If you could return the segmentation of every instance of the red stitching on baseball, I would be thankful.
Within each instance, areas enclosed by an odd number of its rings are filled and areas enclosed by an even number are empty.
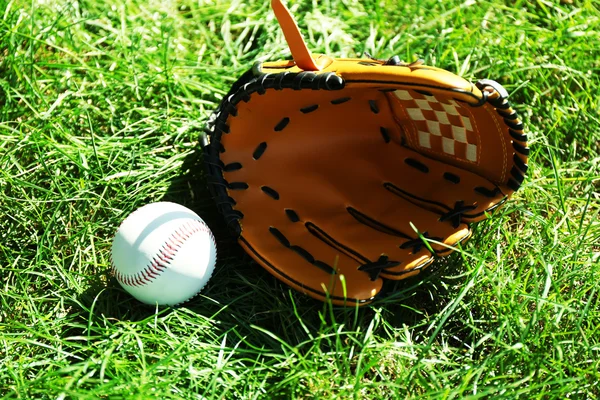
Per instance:
[[[128,286],[141,286],[151,282],[161,274],[168,266],[187,239],[197,232],[207,232],[216,249],[216,242],[212,233],[208,227],[203,221],[197,220],[190,220],[174,231],[171,235],[159,249],[158,253],[154,256],[151,262],[141,271],[133,275],[126,275],[117,270],[112,259],[112,253],[110,260],[113,274],[119,282]]]

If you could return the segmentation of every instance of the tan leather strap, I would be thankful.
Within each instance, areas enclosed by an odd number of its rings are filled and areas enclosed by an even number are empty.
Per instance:
[[[281,27],[295,62],[298,67],[306,71],[317,71],[321,70],[311,55],[309,50],[303,38],[296,22],[287,7],[279,0],[271,0],[271,5]]]

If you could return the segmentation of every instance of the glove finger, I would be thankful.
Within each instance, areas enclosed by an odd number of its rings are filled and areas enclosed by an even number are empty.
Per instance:
[[[487,180],[475,174],[423,156],[412,150],[404,149],[400,154],[407,168],[403,168],[401,174],[382,173],[386,175],[386,181],[383,185],[386,190],[419,206],[435,212],[443,216],[448,214],[448,221],[453,215],[455,221],[475,222],[485,218],[486,212],[490,212],[503,203],[506,196],[499,187]],[[382,167],[385,171],[389,171],[393,165],[389,158],[382,157]],[[396,170],[399,170],[396,161]]]
[[[433,256],[420,239],[413,233],[414,238],[398,230],[401,224],[384,224],[360,212],[354,208],[350,208],[344,212],[332,214],[325,219],[315,220],[304,223],[310,233],[333,248],[336,252],[353,256],[360,262],[359,270],[368,273],[371,278],[376,277],[385,271],[391,271],[399,277],[417,269],[424,268],[433,261]]]
[[[375,181],[362,183],[357,173],[354,177],[371,196],[356,196],[346,202],[352,206],[347,206],[345,210],[334,212],[320,214],[322,210],[305,210],[305,215],[308,221],[307,225],[312,234],[342,251],[350,251],[360,254],[374,263],[383,256],[388,256],[387,265],[383,271],[385,278],[402,279],[407,272],[426,267],[433,261],[433,257],[419,234],[428,240],[429,245],[438,256],[450,253],[455,245],[468,239],[471,233],[469,226],[460,222],[456,228],[452,223],[439,221],[440,215],[422,208],[384,189]],[[366,267],[361,270],[367,270],[371,267]]]
[[[315,298],[323,300],[329,296],[335,304],[367,303],[381,290],[382,279],[372,279],[366,274],[358,269],[362,261],[354,255],[340,252],[310,233],[305,225],[294,218],[290,218],[290,214],[281,208],[280,212],[273,212],[267,221],[259,214],[252,214],[244,218],[244,228],[240,241],[243,247],[264,267],[275,276],[299,290]]]

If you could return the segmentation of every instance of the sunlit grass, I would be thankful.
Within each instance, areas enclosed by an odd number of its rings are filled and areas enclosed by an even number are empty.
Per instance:
[[[254,61],[290,57],[267,1],[0,1],[0,362],[0,397],[5,398],[335,398],[597,398],[600,394],[600,302],[597,294],[600,277],[600,118],[600,4],[596,1],[425,1],[419,2],[335,0],[324,2],[289,2],[313,50],[337,56],[359,56],[365,51],[384,59],[396,54],[408,62],[418,58],[471,79],[489,78],[502,82],[526,122],[532,150],[529,173],[522,190],[491,219],[476,225],[474,235],[461,252],[439,261],[418,277],[386,286],[388,297],[365,309],[333,309],[293,291],[251,262],[228,235],[206,189],[198,141],[204,122],[231,85]],[[138,206],[157,200],[175,201],[194,209],[208,222],[218,239],[220,265],[203,294],[182,308],[156,310],[141,305],[126,294],[109,274],[110,241],[121,220]]]

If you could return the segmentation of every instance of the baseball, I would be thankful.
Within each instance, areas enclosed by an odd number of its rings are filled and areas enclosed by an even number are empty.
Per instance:
[[[196,213],[185,207],[171,202],[158,202],[143,206],[131,214],[122,222],[115,235],[112,245],[112,266],[115,277],[124,289],[135,298],[144,303],[155,305],[174,305],[187,301],[201,291],[211,277],[216,263],[216,244],[213,234],[203,220]]]

